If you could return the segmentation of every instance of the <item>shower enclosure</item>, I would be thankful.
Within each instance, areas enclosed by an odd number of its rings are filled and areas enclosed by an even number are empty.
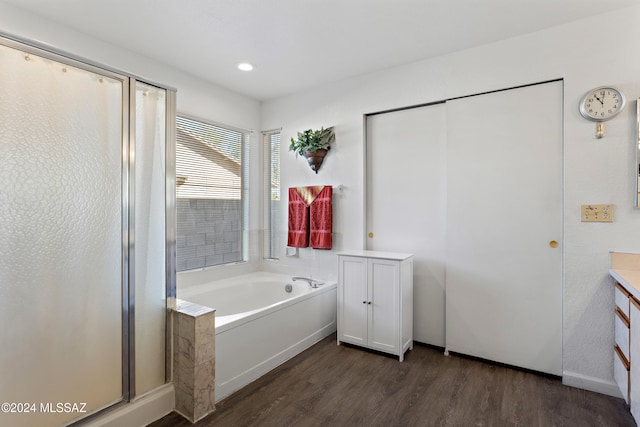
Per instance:
[[[0,251],[0,402],[7,402],[0,413],[0,425],[25,426],[62,425],[89,417],[162,385],[167,381],[166,350],[167,289],[175,289],[175,265],[172,254],[175,248],[173,166],[175,110],[175,91],[7,38],[0,38]]]

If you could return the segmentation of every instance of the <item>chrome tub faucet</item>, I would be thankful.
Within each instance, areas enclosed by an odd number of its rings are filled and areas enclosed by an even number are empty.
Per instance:
[[[324,282],[317,281],[311,278],[305,277],[295,276],[297,277],[292,277],[292,281],[302,280],[307,282],[310,286],[312,288],[318,288],[318,286],[324,284]]]

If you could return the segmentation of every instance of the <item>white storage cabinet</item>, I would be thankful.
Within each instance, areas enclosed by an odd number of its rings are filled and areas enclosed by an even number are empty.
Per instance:
[[[396,355],[403,361],[405,352],[413,347],[413,256],[409,254],[365,250],[361,251],[346,251],[338,254],[338,292],[337,335],[338,345],[342,342],[348,343]]]

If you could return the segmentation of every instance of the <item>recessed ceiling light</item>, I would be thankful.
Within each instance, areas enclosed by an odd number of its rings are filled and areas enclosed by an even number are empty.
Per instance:
[[[247,62],[243,62],[238,64],[237,63],[237,68],[242,71],[250,71],[254,70],[255,66],[252,64]]]

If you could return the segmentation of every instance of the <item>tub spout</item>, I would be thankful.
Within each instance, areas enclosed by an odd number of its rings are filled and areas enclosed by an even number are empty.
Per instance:
[[[323,282],[317,281],[311,278],[303,277],[295,276],[297,277],[292,277],[292,281],[301,280],[305,281],[313,288],[317,288],[318,286],[323,284]]]

